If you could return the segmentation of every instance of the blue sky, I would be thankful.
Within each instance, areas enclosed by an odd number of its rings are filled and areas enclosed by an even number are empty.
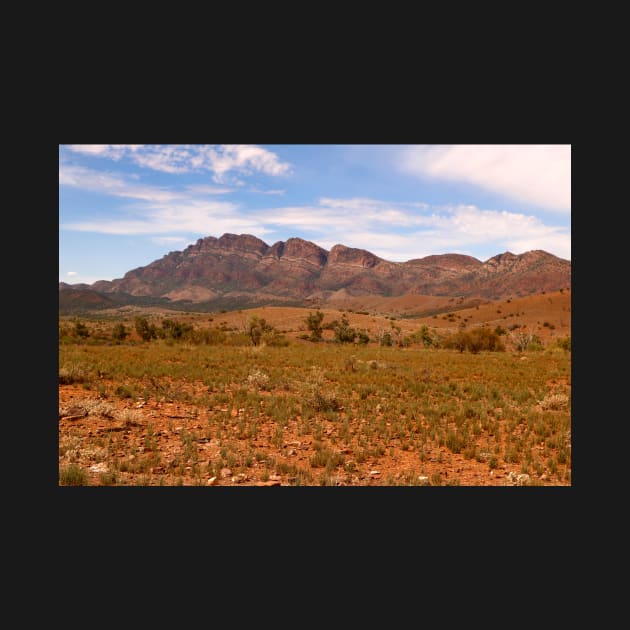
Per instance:
[[[368,250],[390,261],[402,261],[434,254],[457,253],[471,255],[483,261],[506,250],[516,254],[539,248],[565,259],[571,259],[571,145],[111,145],[59,145],[59,280],[72,284],[120,278],[129,270],[148,264],[170,252],[184,249],[201,237],[229,234],[254,234],[270,245],[294,237],[310,240],[329,250],[336,243]]]

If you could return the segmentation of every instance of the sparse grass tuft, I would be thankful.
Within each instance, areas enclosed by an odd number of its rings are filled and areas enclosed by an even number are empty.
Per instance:
[[[540,406],[545,410],[561,410],[566,408],[569,403],[569,399],[567,395],[560,393],[553,393],[548,395],[540,402]]]
[[[77,464],[70,464],[70,465],[60,470],[59,477],[59,484],[63,486],[85,486],[89,485],[88,475],[86,471]]]
[[[79,383],[87,383],[92,380],[92,376],[90,368],[82,364],[73,363],[69,363],[59,367],[59,384],[64,385]]]

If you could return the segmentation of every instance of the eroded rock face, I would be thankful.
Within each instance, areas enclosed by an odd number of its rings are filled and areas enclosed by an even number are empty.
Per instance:
[[[299,238],[292,238],[269,245],[253,235],[227,233],[218,238],[211,236],[199,240],[182,251],[174,251],[147,265],[127,272],[123,278],[111,281],[99,281],[87,288],[102,295],[114,294],[203,301],[214,298],[270,296],[288,300],[301,300],[318,292],[334,292],[343,290],[349,295],[399,296],[409,293],[443,296],[481,297],[495,299],[545,290],[554,291],[571,285],[571,263],[541,250],[534,250],[518,255],[506,251],[483,262],[469,256],[454,254],[435,255],[400,263],[387,261],[365,250],[338,244],[328,251],[309,241]],[[62,283],[60,291],[70,291],[80,288]]]
[[[338,243],[331,250],[328,257],[328,263],[330,267],[338,265],[348,265],[363,268],[371,268],[378,264],[382,259],[365,250],[347,247]]]

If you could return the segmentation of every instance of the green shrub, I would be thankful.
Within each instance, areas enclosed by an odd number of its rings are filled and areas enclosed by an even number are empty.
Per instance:
[[[450,430],[447,434],[445,442],[446,447],[453,453],[456,454],[460,453],[466,444],[466,440],[461,435],[456,433]]]
[[[112,339],[119,341],[123,341],[130,334],[123,323],[119,323],[114,326],[112,333]]]
[[[380,343],[381,346],[386,346],[388,347],[393,345],[393,340],[391,335],[388,331],[381,336]]]
[[[306,317],[305,322],[309,331],[311,331],[310,338],[311,341],[320,341],[322,338],[322,331],[323,333],[322,322],[324,317],[324,313],[318,310],[314,313],[309,312],[308,316]]]
[[[446,348],[456,349],[460,352],[467,350],[474,354],[483,351],[504,351],[505,347],[502,343],[497,333],[485,327],[479,327],[468,331],[461,330],[456,333],[451,335],[444,340],[443,345]]]
[[[183,323],[176,320],[164,319],[162,322],[162,330],[157,332],[161,338],[168,338],[176,340],[180,340],[186,338],[191,338],[193,331],[193,326],[190,324]]]
[[[76,464],[71,464],[60,471],[59,480],[60,485],[67,486],[85,486],[89,485],[88,475],[86,471]]]
[[[149,341],[153,339],[157,338],[157,333],[155,325],[149,324],[146,318],[142,317],[136,317],[134,321],[135,329],[137,333],[143,341]]]
[[[366,345],[370,342],[370,338],[366,331],[358,331],[357,335],[358,337],[358,341],[359,345]]]
[[[79,321],[75,321],[74,336],[80,338],[87,338],[90,334],[88,329],[86,325]]]
[[[344,314],[341,319],[341,323],[335,327],[334,332],[334,338],[336,342],[341,343],[353,343],[357,335],[357,331],[349,325],[349,321],[346,315]]]

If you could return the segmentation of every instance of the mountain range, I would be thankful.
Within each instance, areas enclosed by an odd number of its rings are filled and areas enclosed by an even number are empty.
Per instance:
[[[483,262],[468,255],[454,254],[432,255],[403,262],[390,262],[368,251],[338,244],[327,250],[307,240],[292,238],[269,245],[254,235],[225,233],[219,238],[208,236],[180,251],[173,251],[145,266],[128,271],[123,278],[110,281],[100,280],[91,285],[59,283],[59,311],[99,309],[134,304],[159,305],[186,310],[211,310],[219,308],[245,308],[267,304],[305,305],[322,304],[345,297],[376,296],[387,298],[406,295],[420,295],[492,300],[560,289],[571,286],[571,262],[541,250],[533,250],[517,255],[505,251]]]

